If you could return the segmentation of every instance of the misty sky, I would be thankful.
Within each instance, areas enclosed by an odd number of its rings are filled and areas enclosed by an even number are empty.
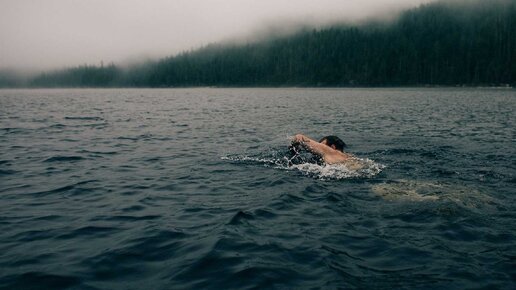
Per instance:
[[[429,0],[171,0],[0,0],[0,68],[47,69],[84,64],[96,64],[113,62],[117,63],[170,55],[205,44],[241,37],[251,37],[253,33],[281,23],[305,23],[318,25],[340,20],[356,20],[429,2]]]

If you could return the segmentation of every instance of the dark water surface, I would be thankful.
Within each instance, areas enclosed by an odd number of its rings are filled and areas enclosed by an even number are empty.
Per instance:
[[[307,288],[431,289],[514,289],[516,285],[516,94],[514,90],[477,89],[213,89],[117,90],[0,90],[0,289],[195,289]],[[366,172],[308,164],[290,167],[284,163],[288,137],[300,132],[317,139],[331,133],[342,137],[355,155],[370,161]]]

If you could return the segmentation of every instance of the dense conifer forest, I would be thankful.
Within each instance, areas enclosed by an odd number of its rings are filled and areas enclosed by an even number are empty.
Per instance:
[[[516,85],[516,0],[476,0],[466,1],[450,0],[427,4],[404,12],[395,20],[387,22],[372,22],[354,25],[335,25],[323,28],[300,31],[290,36],[278,37],[247,44],[214,44],[159,60],[127,68],[118,67],[113,64],[106,66],[81,66],[42,74],[27,80],[24,85],[35,87],[173,87],[196,86],[359,86],[482,85]],[[5,82],[4,76],[4,85],[17,85],[16,81]],[[0,74],[0,87],[3,78]]]

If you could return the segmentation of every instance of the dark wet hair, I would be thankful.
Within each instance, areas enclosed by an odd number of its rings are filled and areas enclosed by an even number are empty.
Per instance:
[[[327,145],[330,146],[334,145],[336,150],[343,152],[344,147],[346,147],[346,145],[340,138],[336,136],[330,135],[331,136],[326,136],[322,138],[319,142],[320,143],[324,141],[325,140],[327,141]]]

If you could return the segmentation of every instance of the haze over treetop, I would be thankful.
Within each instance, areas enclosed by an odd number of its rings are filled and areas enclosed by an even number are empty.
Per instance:
[[[52,69],[82,64],[97,65],[102,61],[119,63],[130,60],[162,57],[210,43],[237,37],[247,37],[272,24],[299,23],[319,25],[327,22],[358,19],[387,11],[416,6],[431,0],[315,0],[276,0],[272,1],[238,0],[157,0],[150,1],[130,0],[47,0],[43,1],[21,0],[1,0],[0,5],[0,68]]]

